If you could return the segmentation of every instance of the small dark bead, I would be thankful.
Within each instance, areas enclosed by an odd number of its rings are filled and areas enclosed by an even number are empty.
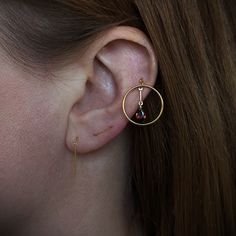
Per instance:
[[[139,109],[135,116],[137,120],[142,121],[146,119],[146,115],[145,112],[141,109]]]

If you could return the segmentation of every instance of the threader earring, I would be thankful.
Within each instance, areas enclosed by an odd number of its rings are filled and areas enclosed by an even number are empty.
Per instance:
[[[123,112],[127,119],[132,123],[139,126],[145,126],[150,125],[154,123],[159,119],[162,114],[164,108],[164,104],[163,99],[160,93],[153,87],[144,83],[143,79],[140,79],[139,82],[140,84],[129,89],[126,93],[123,98],[122,105]],[[159,113],[155,119],[146,123],[143,122],[147,119],[147,116],[143,108],[144,103],[143,102],[142,93],[144,88],[148,88],[151,89],[159,96],[161,104],[160,112]],[[138,106],[139,106],[138,110],[135,115],[135,121],[129,117],[127,113],[125,108],[127,96],[135,89],[138,89],[139,93],[139,97]]]
[[[72,172],[74,177],[76,176],[77,170],[77,149],[79,142],[79,137],[76,137],[74,141],[73,142],[73,161],[72,165],[73,169]]]

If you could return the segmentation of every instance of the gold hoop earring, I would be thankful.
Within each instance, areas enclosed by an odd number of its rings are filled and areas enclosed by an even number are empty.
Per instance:
[[[141,80],[140,78],[140,84],[129,89],[126,93],[123,98],[122,105],[123,112],[127,119],[132,123],[136,125],[143,126],[151,125],[152,124],[156,122],[161,116],[163,112],[164,107],[164,103],[163,99],[161,95],[156,89],[151,86],[144,83],[142,78]],[[161,108],[159,113],[157,117],[153,120],[149,122],[145,123],[139,123],[131,119],[128,115],[126,111],[125,106],[126,100],[129,93],[136,89],[140,90],[139,91],[139,103],[138,101],[139,108],[135,115],[136,120],[142,122],[146,120],[146,114],[143,109],[143,104],[142,94],[144,87],[152,89],[159,97],[161,102]]]
[[[76,176],[77,170],[77,149],[79,142],[79,137],[76,137],[74,141],[73,142],[73,161],[72,165],[73,167],[73,171],[72,169],[73,176]]]

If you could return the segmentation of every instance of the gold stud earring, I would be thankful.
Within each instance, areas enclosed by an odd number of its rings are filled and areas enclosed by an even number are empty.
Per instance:
[[[140,79],[139,82],[140,84],[129,89],[126,93],[123,98],[122,105],[123,112],[127,119],[132,123],[136,125],[143,126],[151,125],[152,124],[158,120],[162,114],[164,108],[164,104],[163,99],[160,93],[153,87],[144,83],[143,79]],[[145,123],[143,122],[146,120],[147,116],[143,109],[144,101],[143,103],[142,93],[144,89],[144,88],[148,88],[152,90],[158,95],[160,99],[161,105],[160,111],[157,117],[153,120],[149,122]],[[135,117],[136,121],[132,120],[128,115],[125,108],[127,96],[128,96],[130,92],[131,92],[136,89],[138,89],[139,93],[139,99],[138,106],[139,106],[138,110],[135,115]]]
[[[74,141],[73,142],[73,162],[72,164],[73,168],[72,172],[74,177],[76,176],[77,168],[77,149],[79,142],[79,137],[76,137]]]

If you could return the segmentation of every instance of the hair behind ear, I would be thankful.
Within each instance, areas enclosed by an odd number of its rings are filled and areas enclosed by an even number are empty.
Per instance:
[[[236,211],[235,200],[235,173],[236,115],[236,84],[233,78],[236,74],[234,57],[235,47],[225,10],[227,6],[223,3],[208,1],[175,2],[171,1],[136,1],[137,7],[152,41],[158,57],[160,70],[156,85],[161,90],[165,100],[165,111],[162,123],[146,129],[133,129],[134,150],[132,163],[133,169],[133,185],[137,198],[137,208],[140,213],[147,232],[159,235],[232,235],[236,234],[235,225],[235,215]],[[150,97],[150,112],[152,112],[155,101]],[[172,222],[172,227],[165,227]],[[144,145],[136,145],[140,142]]]

